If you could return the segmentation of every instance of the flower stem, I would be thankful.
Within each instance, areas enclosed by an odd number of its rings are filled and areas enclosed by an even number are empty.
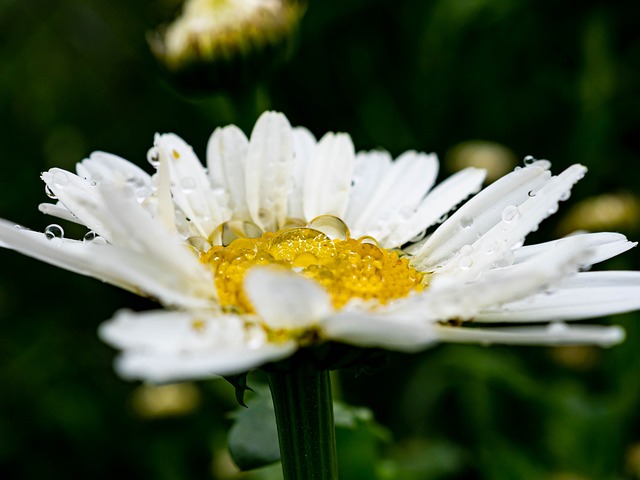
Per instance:
[[[306,365],[286,371],[269,371],[269,383],[274,403],[278,432],[284,480],[333,480],[338,478],[332,399],[329,371],[310,369]]]

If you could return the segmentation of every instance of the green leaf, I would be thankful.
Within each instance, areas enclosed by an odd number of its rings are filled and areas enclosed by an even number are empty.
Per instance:
[[[279,460],[280,456],[277,429],[272,399],[268,387],[262,386],[255,388],[255,394],[247,402],[246,409],[237,410],[233,415],[235,421],[229,432],[229,448],[232,459],[241,470],[250,470],[271,464]]]

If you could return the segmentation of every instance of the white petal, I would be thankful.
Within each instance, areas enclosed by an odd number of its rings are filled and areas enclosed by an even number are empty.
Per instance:
[[[204,238],[208,238],[215,228],[230,217],[226,209],[226,193],[221,191],[216,196],[203,166],[189,145],[175,134],[157,135],[154,143],[160,154],[160,169],[168,168],[172,184],[171,189],[173,200],[190,219]]]
[[[487,173],[483,169],[467,168],[450,177],[441,183],[428,194],[421,203],[414,214],[409,217],[386,239],[382,243],[387,248],[399,246],[407,242],[429,227],[435,224],[458,204],[473,194],[479,191]],[[420,251],[417,260],[422,259],[422,251]]]
[[[78,224],[85,225],[77,218],[62,204],[59,202],[55,204],[47,203],[43,203],[38,206],[38,208],[42,213],[68,221]]]
[[[140,379],[158,383],[241,373],[268,362],[282,359],[295,351],[296,345],[292,341],[275,344],[267,342],[266,334],[257,326],[248,324],[239,317],[230,315],[218,316],[211,312],[204,311],[198,312],[154,311],[139,313],[121,310],[114,318],[100,325],[99,334],[104,341],[124,351],[115,364],[120,376],[130,379]]]
[[[283,328],[288,329],[304,328],[316,324],[333,311],[329,294],[316,282],[291,272],[275,268],[263,268],[257,267],[247,273],[244,283],[244,287],[246,294],[257,313],[268,326],[275,329]]]
[[[92,153],[89,158],[84,160],[76,165],[76,170],[79,175],[89,182],[102,183],[119,183],[123,181],[134,185],[138,188],[148,188],[150,185],[150,176],[146,172],[136,165],[118,156],[109,153],[97,151]]]
[[[229,197],[229,207],[233,213],[234,218],[246,221],[250,219],[248,207],[246,203],[245,178],[245,171],[249,145],[249,141],[244,134],[235,124],[222,128],[217,128],[210,137],[207,148],[207,163],[212,187],[215,191],[219,190],[227,193]]]
[[[577,242],[558,245],[551,251],[546,251],[534,257],[531,261],[505,268],[493,270],[485,273],[478,279],[469,283],[461,282],[456,275],[446,274],[434,277],[429,287],[425,292],[389,305],[385,310],[392,314],[418,315],[427,320],[471,319],[483,310],[532,295],[545,289],[576,271],[589,255],[588,246]]]
[[[365,223],[360,221],[361,216],[371,198],[373,198],[378,187],[392,167],[392,160],[390,154],[385,151],[373,151],[369,152],[358,152],[355,159],[354,166],[353,183],[346,212],[344,218],[354,237],[359,237],[367,233],[356,226]]]
[[[216,295],[213,283],[202,266],[189,263],[177,269],[162,258],[154,258],[141,253],[109,245],[55,238],[51,240],[47,239],[44,234],[14,227],[11,223],[0,219],[0,246],[12,249],[29,256],[76,273],[93,277],[139,294],[152,296],[169,305],[179,305],[187,307],[201,307],[211,305]]]
[[[58,168],[53,168],[46,172],[42,173],[42,178],[52,192],[66,208],[79,222],[108,240],[112,240],[111,234],[105,226],[103,220],[105,216],[105,207],[99,192],[99,186],[92,186],[88,181],[77,176],[71,173]]]
[[[367,233],[381,240],[389,234],[397,225],[411,216],[420,202],[433,185],[438,171],[438,164],[437,157],[433,154],[418,153],[414,151],[407,151],[394,161],[383,177],[378,179],[377,187],[372,193],[360,212],[356,221],[352,227],[356,233]]]
[[[354,147],[349,135],[342,133],[337,134],[327,133],[320,139],[309,160],[304,179],[304,199],[303,210],[305,219],[309,221],[318,216],[323,215],[343,216],[346,210],[353,173],[355,157]]]
[[[440,341],[462,343],[478,343],[486,345],[497,343],[502,344],[525,345],[572,345],[593,344],[604,347],[612,346],[623,341],[625,336],[623,328],[615,326],[609,327],[588,325],[570,326],[561,323],[557,323],[544,327],[525,327],[484,329],[474,328],[438,326],[434,327],[435,333]]]
[[[532,257],[547,249],[554,248],[557,244],[562,243],[571,242],[573,238],[579,237],[585,241],[591,250],[591,255],[586,265],[592,265],[614,257],[636,246],[637,242],[629,242],[624,235],[618,233],[604,232],[592,233],[578,234],[552,241],[520,248],[515,251],[515,263],[520,263],[528,260]]]
[[[547,183],[538,190],[535,196],[529,198],[519,206],[512,205],[505,207],[501,214],[502,220],[482,237],[471,244],[468,252],[463,251],[466,247],[448,261],[444,261],[437,274],[454,273],[461,278],[473,278],[477,276],[508,258],[512,261],[514,255],[512,250],[523,243],[527,234],[536,229],[543,220],[557,210],[558,203],[577,181],[584,176],[586,168],[580,165],[573,165],[559,175],[550,179]],[[464,270],[459,267],[465,256],[464,263],[472,263],[471,267]],[[588,263],[589,259],[585,257],[584,262]]]
[[[640,308],[640,272],[622,272],[609,271],[605,272],[582,272],[564,281],[549,291],[526,298],[519,301],[506,304],[499,308],[488,308],[474,318],[479,322],[523,322],[561,320],[575,320],[598,317],[636,310]]]
[[[433,325],[423,321],[418,317],[409,318],[391,315],[382,315],[354,312],[341,312],[335,315],[328,317],[323,321],[321,326],[323,335],[329,339],[368,348],[377,347],[403,351],[415,351],[425,348],[437,340],[433,331]]]
[[[537,190],[549,180],[551,174],[543,168],[531,166],[515,171],[496,181],[475,196],[463,206],[437,229],[416,255],[412,263],[422,270],[431,270],[465,245],[473,244],[478,237],[483,235],[502,220],[501,215],[504,208],[510,205],[518,206],[528,199],[528,192]]]
[[[289,216],[292,218],[304,219],[303,204],[304,200],[305,176],[312,154],[316,147],[317,141],[311,132],[305,128],[301,127],[297,127],[293,129],[294,154],[294,164],[292,186],[292,190],[288,200]]]
[[[276,231],[285,223],[287,216],[288,196],[291,189],[293,170],[293,143],[291,127],[287,119],[283,114],[272,112],[265,112],[259,118],[253,130],[250,141],[246,169],[246,202],[253,222],[265,231]]]

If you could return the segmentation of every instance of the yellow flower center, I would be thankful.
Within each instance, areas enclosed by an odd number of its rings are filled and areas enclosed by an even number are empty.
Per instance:
[[[353,298],[375,301],[381,305],[391,300],[407,296],[410,292],[422,289],[423,275],[410,265],[407,258],[399,256],[397,252],[380,248],[372,237],[337,239],[331,239],[321,231],[306,227],[284,229],[274,233],[264,233],[260,238],[237,238],[226,246],[214,246],[201,256],[200,260],[212,268],[219,299],[223,307],[243,313],[253,313],[253,308],[242,288],[245,275],[250,268],[261,265],[278,265],[297,272],[320,283],[330,294],[335,308],[340,308]]]

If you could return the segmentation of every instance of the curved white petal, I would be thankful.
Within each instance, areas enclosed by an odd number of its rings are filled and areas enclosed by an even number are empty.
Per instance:
[[[551,251],[545,251],[530,261],[508,267],[487,272],[477,279],[467,283],[460,281],[458,276],[451,274],[436,275],[425,292],[389,305],[384,309],[390,313],[408,316],[418,316],[429,321],[473,318],[485,309],[530,296],[543,290],[577,271],[589,254],[588,246],[577,242],[558,245]]]
[[[564,281],[551,290],[514,302],[508,303],[499,308],[488,308],[479,313],[474,319],[479,322],[521,322],[567,320],[577,320],[604,316],[636,310],[640,308],[640,272],[624,272],[608,271],[606,272],[582,272]]]
[[[341,312],[324,319],[321,326],[322,335],[329,339],[367,348],[386,348],[394,350],[411,352],[425,348],[437,341],[433,328],[433,324],[423,321],[418,317],[409,318],[396,315],[378,315],[374,313],[354,312]]]
[[[349,135],[342,133],[327,133],[318,142],[309,160],[304,177],[303,208],[304,218],[309,221],[320,215],[330,215],[342,217],[346,211],[354,168],[355,152],[353,144]]]
[[[540,223],[557,209],[558,203],[570,190],[573,185],[584,176],[586,168],[580,165],[574,165],[555,177],[553,177],[540,188],[532,198],[531,196],[519,206],[509,205],[501,213],[502,220],[481,237],[472,243],[461,248],[457,253],[441,263],[437,274],[454,274],[462,278],[474,278],[491,268],[504,264],[506,260],[513,262],[513,250],[523,243],[527,234],[536,229]],[[461,264],[466,264],[469,268],[461,269]],[[584,263],[589,263],[587,258]]]
[[[213,190],[223,192],[228,195],[229,202],[228,207],[233,213],[233,218],[244,220],[250,220],[248,207],[246,202],[245,175],[246,164],[249,146],[249,141],[243,132],[233,124],[222,128],[217,128],[210,137],[207,147],[207,163],[209,176]]]
[[[251,135],[245,173],[246,202],[253,222],[265,231],[276,231],[285,223],[287,215],[288,198],[291,188],[293,172],[293,143],[291,126],[283,114],[274,112],[266,112],[261,115],[256,124]]]
[[[294,159],[292,189],[288,201],[289,218],[304,219],[303,204],[304,206],[305,179],[305,175],[312,155],[316,147],[317,142],[314,136],[310,131],[303,127],[295,127],[293,131]]]
[[[230,217],[226,207],[227,200],[225,191],[214,192],[204,168],[190,146],[175,134],[156,135],[155,145],[158,150],[160,158],[159,175],[164,169],[168,170],[171,183],[171,190],[173,201],[186,215],[197,229],[202,237],[208,238],[215,228]]]
[[[117,372],[126,379],[139,379],[159,383],[245,372],[257,366],[289,356],[297,348],[294,342],[269,343],[263,330],[239,317],[231,315],[219,316],[210,311],[152,311],[140,313],[121,311],[114,318],[100,325],[99,334],[104,341],[123,351],[116,363]]]
[[[572,235],[564,238],[539,244],[522,247],[514,251],[515,263],[520,263],[529,259],[545,250],[553,248],[559,244],[575,241],[571,239],[579,238],[586,243],[591,250],[590,258],[585,263],[585,265],[592,265],[612,258],[636,246],[637,242],[629,242],[624,235],[618,233],[606,232],[599,232],[597,233],[584,233]]]
[[[381,244],[387,248],[392,248],[408,242],[429,227],[435,224],[461,202],[473,194],[479,191],[486,176],[486,171],[470,167],[456,173],[435,187],[421,202],[414,214],[405,219],[387,238],[382,239]],[[414,262],[422,260],[423,256],[420,249]]]
[[[384,177],[377,179],[376,187],[359,212],[357,220],[351,227],[358,233],[369,233],[382,240],[401,223],[412,215],[420,202],[434,184],[438,169],[438,161],[435,154],[426,154],[408,150],[394,161],[387,170]]]
[[[107,208],[100,195],[100,189],[103,185],[93,185],[88,181],[62,169],[53,168],[46,172],[42,173],[42,178],[47,186],[58,199],[61,204],[77,219],[76,221],[86,226],[108,240],[114,240],[105,222]]]
[[[23,229],[18,229],[10,223],[0,219],[0,246],[12,249],[55,266],[77,273],[99,279],[133,292],[156,298],[166,305],[178,305],[186,307],[202,307],[212,305],[216,295],[213,283],[204,271],[189,264],[179,269],[168,265],[161,259],[154,259],[138,252],[95,242],[85,242],[56,238],[49,240],[44,234]]]
[[[48,203],[43,203],[38,206],[39,211],[47,215],[55,217],[71,222],[82,225],[85,224],[76,217],[61,203],[57,202],[56,204]]]
[[[537,190],[552,176],[547,170],[538,166],[530,166],[512,172],[491,184],[466,203],[437,229],[416,255],[413,263],[423,270],[430,270],[464,246],[475,242],[478,237],[483,235],[501,221],[501,214],[504,208],[510,205],[519,205],[528,199],[528,192]]]
[[[296,329],[308,327],[316,324],[323,318],[331,314],[333,310],[329,294],[316,282],[289,271],[276,268],[264,268],[256,267],[247,273],[244,283],[244,289],[248,298],[258,314],[265,324],[274,329]]]
[[[354,171],[352,181],[352,186],[344,218],[354,237],[358,238],[366,233],[365,230],[358,228],[365,223],[360,220],[362,214],[371,198],[374,198],[379,185],[383,180],[392,167],[392,159],[390,154],[385,151],[371,151],[369,152],[358,152],[355,158],[354,165]]]
[[[568,326],[562,323],[556,323],[541,327],[518,327],[485,329],[462,327],[434,326],[434,333],[439,341],[461,343],[479,343],[484,345],[497,344],[526,345],[573,345],[592,344],[604,347],[608,347],[624,341],[625,335],[624,330],[616,325],[611,327],[587,325]]]

